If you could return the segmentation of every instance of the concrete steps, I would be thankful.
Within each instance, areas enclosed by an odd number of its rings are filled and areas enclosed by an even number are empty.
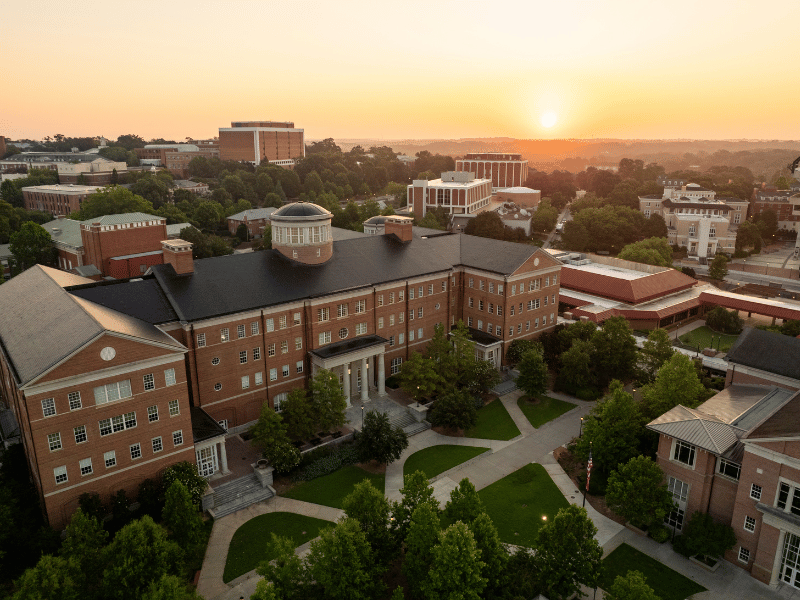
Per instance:
[[[211,516],[217,519],[274,496],[274,490],[270,487],[263,488],[255,474],[251,474],[214,488],[214,507],[208,510]]]
[[[404,413],[396,413],[390,417],[390,424],[393,426],[400,426],[409,437],[431,428],[430,424],[426,421],[418,422],[410,413],[406,412]]]

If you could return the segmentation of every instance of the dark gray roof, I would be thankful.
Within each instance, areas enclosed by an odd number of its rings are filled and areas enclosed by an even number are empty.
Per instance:
[[[312,353],[322,358],[328,358],[353,351],[358,350],[372,346],[385,344],[389,341],[387,339],[377,335],[366,335],[347,340],[336,342],[315,350],[311,350]]]
[[[308,202],[296,202],[294,203],[286,204],[272,213],[273,216],[282,217],[322,216],[329,216],[332,214],[322,207],[316,204]]]
[[[157,282],[152,276],[138,281],[127,281],[121,280],[94,282],[92,284],[69,288],[68,291],[73,295],[90,301],[97,304],[137,318],[149,323],[156,324],[178,321],[178,317]]]
[[[794,379],[800,379],[800,339],[758,329],[746,327],[742,333],[730,349],[727,355],[728,362],[742,365]]]
[[[486,346],[494,344],[501,341],[501,340],[493,335],[487,333],[473,328],[468,328],[468,331],[472,340],[481,345]]]
[[[193,442],[197,443],[226,434],[226,430],[200,407],[192,406],[190,409],[190,415],[192,426],[193,438]]]

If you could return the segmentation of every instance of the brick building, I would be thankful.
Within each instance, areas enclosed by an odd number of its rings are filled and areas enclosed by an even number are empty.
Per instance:
[[[800,198],[795,190],[780,190],[776,188],[766,186],[762,188],[754,188],[750,206],[750,216],[754,217],[767,210],[772,210],[777,214],[778,228],[787,230],[800,231]]]
[[[488,179],[477,179],[471,172],[444,172],[439,179],[431,180],[414,180],[412,184],[407,187],[408,210],[413,213],[419,218],[423,218],[428,210],[438,207],[442,207],[450,214],[475,214],[488,206],[492,198],[492,182]]]
[[[424,351],[438,323],[449,328],[461,319],[472,329],[478,356],[500,366],[510,343],[517,338],[531,339],[556,325],[561,263],[535,247],[464,235],[413,237],[410,218],[387,217],[384,234],[332,241],[331,214],[317,205],[297,203],[283,206],[272,214],[273,250],[191,261],[191,245],[181,240],[163,241],[164,264],[153,266],[146,275],[125,281],[95,282],[38,266],[0,287],[0,302],[24,304],[29,315],[44,311],[53,316],[42,324],[15,320],[15,311],[0,312],[0,342],[4,397],[12,398],[18,420],[26,422],[26,448],[53,523],[62,523],[74,506],[72,493],[47,500],[60,489],[72,489],[84,456],[71,442],[72,431],[81,425],[101,444],[92,456],[94,466],[111,448],[102,444],[103,419],[120,417],[123,434],[109,438],[121,443],[116,456],[128,455],[128,447],[138,442],[146,458],[127,480],[127,487],[165,466],[148,448],[152,437],[160,435],[166,456],[179,421],[168,419],[162,402],[178,401],[178,418],[196,410],[233,431],[241,431],[256,420],[265,401],[277,411],[292,389],[307,386],[310,377],[322,367],[336,373],[347,398],[367,399],[369,389],[383,395],[386,377],[397,373],[413,351]],[[28,375],[20,376],[17,364],[28,356],[26,347],[13,345],[23,336],[33,345],[60,339],[73,326],[86,329],[69,342],[76,345],[90,333],[115,337],[114,344],[93,337],[92,350],[75,350],[74,372],[38,393],[29,392]],[[120,388],[128,395],[119,408],[92,415],[91,421],[68,409],[69,393],[82,381],[101,381],[107,372],[109,383],[131,380]],[[195,445],[195,458],[204,476],[226,469],[224,436]],[[124,328],[104,334],[68,317],[77,305],[109,327]],[[47,449],[53,432],[70,442],[70,451],[55,455]],[[111,345],[122,363],[103,363],[93,353]],[[122,480],[111,479],[108,484],[81,486],[80,491],[105,491],[121,487]],[[152,428],[145,417],[157,403],[160,420]],[[163,396],[149,395],[153,373],[157,391],[167,386]],[[170,461],[191,457],[177,446]],[[137,424],[129,436],[125,425],[131,413]],[[36,364],[55,364],[60,358],[43,357]],[[122,351],[122,341],[145,345]],[[161,372],[173,368],[176,387],[166,385],[174,379]],[[188,441],[188,425],[181,422],[182,440]],[[51,396],[56,405],[54,416],[49,414]],[[155,357],[150,361],[150,346],[161,352]],[[68,480],[58,484],[64,466]],[[81,395],[90,399],[93,387]]]
[[[276,209],[273,207],[265,207],[263,208],[249,209],[233,215],[227,218],[228,228],[231,235],[235,235],[239,226],[245,224],[248,230],[248,234],[250,238],[260,238],[263,234],[264,230],[270,223],[270,216]]]
[[[102,186],[114,183],[114,171],[119,176],[123,176],[128,172],[127,163],[114,161],[101,157],[95,157],[94,159],[77,162],[58,163],[57,167],[60,184],[73,184],[82,183],[86,185],[97,185]]]
[[[49,213],[55,216],[67,216],[73,212],[80,210],[83,201],[90,195],[98,191],[101,187],[95,186],[68,184],[55,184],[51,185],[22,187],[23,203],[26,210],[35,210]]]
[[[201,147],[194,143],[190,144],[148,144],[143,148],[136,148],[134,151],[142,164],[163,167],[167,168],[175,177],[184,178],[188,177],[188,166],[191,160],[197,157],[212,158],[220,158],[219,145],[206,144]]]
[[[467,153],[464,158],[456,160],[456,171],[472,173],[478,179],[490,179],[494,188],[523,187],[528,175],[528,159],[523,159],[521,154],[495,153],[489,152],[487,153]]]
[[[272,162],[282,161],[281,167],[292,166],[284,161],[292,161],[305,156],[304,130],[296,128],[292,122],[252,121],[231,122],[231,128],[219,128],[219,148],[221,160],[243,161],[258,165],[265,160]]]

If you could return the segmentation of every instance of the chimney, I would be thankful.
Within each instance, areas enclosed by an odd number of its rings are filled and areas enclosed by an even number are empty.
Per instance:
[[[410,217],[393,215],[386,218],[384,225],[384,234],[387,235],[394,234],[400,241],[404,243],[412,241],[413,236],[412,231],[413,219]]]
[[[192,243],[179,239],[161,241],[163,254],[164,264],[171,264],[177,275],[190,274],[194,271],[193,265]]]

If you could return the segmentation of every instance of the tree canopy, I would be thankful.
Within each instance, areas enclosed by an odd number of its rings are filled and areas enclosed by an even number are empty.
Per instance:
[[[646,264],[665,267],[671,267],[673,262],[672,255],[672,249],[666,238],[650,238],[645,240],[640,241],[629,244],[624,247],[619,254],[618,258]]]

